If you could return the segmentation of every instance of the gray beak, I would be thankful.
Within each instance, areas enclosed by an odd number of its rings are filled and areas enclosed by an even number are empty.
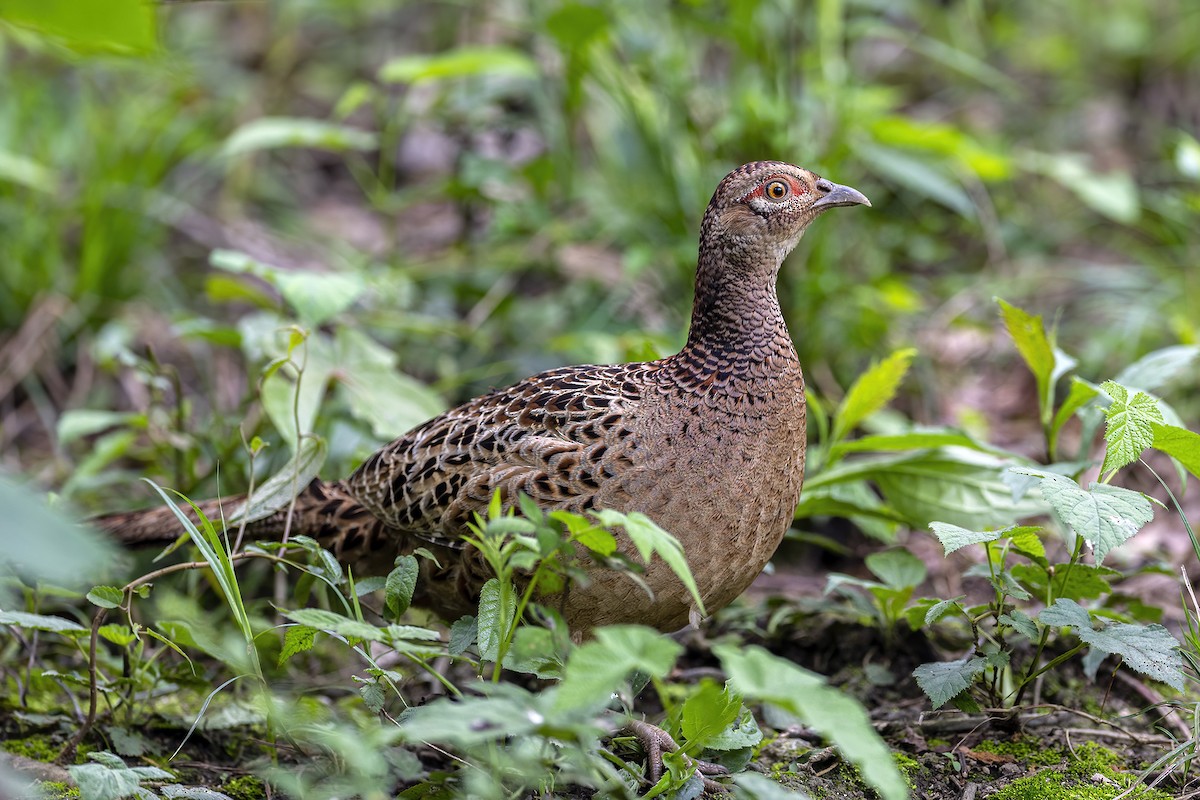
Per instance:
[[[817,182],[816,187],[819,192],[826,193],[814,202],[812,207],[820,209],[845,206],[860,205],[871,206],[870,202],[862,193],[851,187],[834,183],[823,178]]]

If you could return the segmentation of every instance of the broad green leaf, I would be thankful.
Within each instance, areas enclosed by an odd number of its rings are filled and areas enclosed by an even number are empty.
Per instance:
[[[477,635],[476,616],[467,615],[460,618],[452,624],[449,633],[448,653],[452,656],[461,655],[469,646],[475,642]]]
[[[41,192],[52,194],[57,191],[58,176],[47,167],[23,155],[6,150],[0,149],[0,182],[14,183]]]
[[[881,362],[874,364],[855,381],[840,404],[836,413],[832,436],[833,441],[838,441],[865,419],[886,406],[892,400],[916,353],[915,349],[908,348],[896,351]]]
[[[996,541],[1003,535],[1002,531],[971,531],[958,526],[940,522],[932,522],[929,526],[943,546],[946,556],[966,546],[987,542]]]
[[[1128,666],[1141,673],[1181,691],[1184,687],[1184,664],[1178,640],[1159,624],[1137,625],[1125,623],[1111,624],[1096,630],[1087,611],[1072,600],[1060,599],[1039,614],[1038,620],[1045,624],[1072,628],[1083,642],[1106,653],[1119,655]]]
[[[1121,371],[1113,381],[1130,389],[1154,392],[1177,376],[1188,373],[1192,365],[1200,355],[1200,345],[1174,345],[1154,351],[1141,358]]]
[[[696,609],[702,617],[708,615],[689,567],[681,544],[669,533],[661,528],[648,517],[640,512],[634,512],[626,514],[607,509],[603,509],[593,514],[605,528],[622,527],[634,544],[644,562],[649,563],[651,556],[656,554],[663,559],[688,590],[695,602]]]
[[[736,720],[708,741],[705,747],[706,750],[726,751],[757,746],[763,739],[763,735],[751,711],[743,705]]]
[[[1036,642],[1039,636],[1039,632],[1035,622],[1024,612],[1014,609],[1011,613],[999,615],[998,622],[1003,625],[1007,625],[1013,628],[1027,638]]]
[[[98,577],[111,561],[116,549],[111,540],[71,519],[45,504],[43,493],[31,486],[23,486],[0,475],[0,508],[4,508],[4,523],[0,525],[0,572],[10,571],[32,581],[41,578],[62,586],[75,587],[89,585],[89,577]],[[6,590],[0,586],[0,603],[4,602]]]
[[[44,34],[61,38],[73,49],[84,53],[107,52],[123,54],[145,55],[157,51],[157,10],[153,4],[138,0],[0,0],[0,20],[32,28]]]
[[[1056,369],[1056,355],[1052,344],[1046,333],[1041,316],[1031,314],[998,298],[996,298],[1001,310],[1001,317],[1018,351],[1033,374],[1038,388],[1039,406],[1042,412],[1043,419],[1048,419],[1052,398],[1053,386],[1051,378]]]
[[[888,181],[943,205],[964,217],[972,219],[975,215],[975,207],[970,197],[956,181],[946,176],[945,172],[930,159],[921,159],[898,149],[872,144],[856,144],[855,153],[876,172]]]
[[[445,410],[445,401],[427,386],[400,371],[396,354],[380,345],[360,330],[345,326],[338,328],[334,341],[334,361],[338,365],[337,376],[345,390],[352,415],[370,425],[373,433],[383,439],[391,439],[400,432],[408,430]]]
[[[485,583],[480,592],[477,635],[481,659],[494,662],[498,659],[500,643],[507,633],[507,628],[512,622],[516,607],[516,599],[510,591],[505,601],[498,578],[491,578]]]
[[[107,624],[101,626],[98,630],[98,634],[106,640],[121,647],[126,647],[136,641],[137,637],[128,626],[121,624]]]
[[[229,250],[214,250],[210,256],[210,264],[229,273],[251,275],[264,281],[276,288],[305,324],[317,326],[348,309],[367,288],[365,278],[357,272],[316,272],[285,269],[261,261],[241,252]]]
[[[1051,426],[1051,437],[1056,441],[1059,432],[1064,424],[1082,408],[1098,395],[1097,387],[1073,375],[1068,395],[1055,414]]]
[[[606,703],[613,692],[621,688],[628,675],[635,671],[652,677],[663,678],[672,668],[683,649],[678,643],[649,628],[630,625],[600,627],[594,631],[595,640],[582,645],[573,652],[568,661],[554,706],[560,710],[598,708]]]
[[[1046,551],[1039,534],[1042,529],[1038,526],[1018,526],[1002,531],[1011,540],[1014,550],[1038,562],[1044,562],[1046,557]]]
[[[62,445],[138,419],[140,415],[129,412],[119,412],[91,409],[76,409],[64,412],[59,418],[57,425],[57,435]]]
[[[79,787],[80,796],[92,800],[116,800],[135,795],[140,784],[138,776],[129,769],[113,769],[98,763],[71,766],[67,768],[72,778]]]
[[[1200,434],[1191,431],[1180,427],[1158,424],[1153,424],[1153,447],[1158,450],[1174,458],[1189,472],[1196,477],[1200,477]]]
[[[895,590],[911,589],[922,583],[926,577],[927,570],[923,561],[906,550],[893,549],[869,554],[864,561],[869,570],[887,586]]]
[[[958,597],[939,601],[928,608],[923,619],[923,624],[927,626],[932,625],[949,613],[954,612],[966,614],[960,602],[961,600],[965,599],[965,594]]]
[[[1005,180],[1011,172],[1010,156],[998,150],[985,148],[963,131],[949,123],[926,120],[917,121],[907,116],[893,115],[878,118],[870,124],[870,130],[876,142],[908,149],[928,151],[952,160],[976,175],[983,181]]]
[[[104,609],[113,609],[119,607],[124,597],[123,592],[119,588],[112,586],[96,586],[87,593],[86,597],[92,604]]]
[[[538,73],[537,65],[529,56],[515,49],[499,46],[463,46],[450,51],[434,55],[405,56],[390,60],[379,70],[379,77],[384,82],[413,84],[423,82],[483,75],[523,78],[536,78]]]
[[[1040,487],[1043,495],[1067,525],[1094,547],[1096,563],[1100,564],[1107,553],[1130,538],[1154,516],[1150,502],[1142,493],[1105,484],[1092,483],[1086,491],[1074,481],[1061,475],[1024,468],[1013,468],[1014,472],[1041,477]]]
[[[1122,224],[1132,224],[1140,217],[1141,206],[1136,184],[1128,171],[1095,172],[1090,166],[1086,157],[1078,153],[1027,153],[1021,164],[1052,179],[1073,193],[1088,206],[1099,213]]]
[[[373,133],[349,126],[314,119],[281,117],[264,117],[243,124],[228,137],[220,150],[220,157],[230,158],[259,151],[286,148],[313,148],[337,152],[374,150],[378,144],[377,136]]]
[[[370,624],[321,609],[299,609],[282,613],[287,619],[312,628],[333,633],[348,639],[358,639],[370,641],[389,641],[386,631]]]
[[[1163,423],[1163,416],[1155,399],[1146,393],[1139,391],[1130,392],[1126,387],[1112,381],[1105,381],[1100,388],[1113,399],[1105,412],[1106,424],[1105,440],[1107,445],[1101,473],[1106,474],[1111,470],[1119,469],[1137,460],[1144,450],[1152,446],[1154,439],[1153,425]]]
[[[702,681],[698,689],[684,701],[681,711],[680,724],[685,739],[687,752],[697,754],[703,750],[711,740],[721,733],[738,719],[742,706],[741,698],[731,693],[727,688],[707,679]]]
[[[411,603],[418,576],[419,566],[416,558],[411,555],[402,555],[396,559],[396,566],[388,574],[385,585],[385,603],[392,618],[396,618],[408,610]]]
[[[865,782],[876,790],[883,800],[908,800],[907,786],[885,744],[873,727],[865,710],[857,701],[828,685],[823,677],[804,669],[759,647],[725,644],[712,647],[734,689],[749,700],[768,703],[796,716],[834,744],[845,759],[858,768]]]
[[[1056,564],[1052,587],[1046,569],[1040,566],[1028,565],[1014,565],[1010,573],[1024,586],[1028,587],[1035,595],[1044,600],[1047,596],[1047,590],[1052,589],[1051,594],[1052,598],[1083,599],[1097,599],[1111,593],[1112,587],[1109,581],[1120,576],[1119,572],[1107,568],[1078,563],[1071,566],[1064,564]]]
[[[250,522],[266,518],[287,508],[295,494],[305,489],[317,475],[326,457],[326,448],[323,438],[307,437],[302,440],[299,452],[278,472],[257,488],[249,499],[231,513],[227,523],[232,528],[244,520]]]
[[[868,451],[897,451],[927,449],[940,447],[957,446],[991,452],[993,449],[962,432],[943,429],[918,430],[898,434],[870,435],[847,441],[840,441],[831,448],[831,453],[837,454]]]
[[[913,675],[919,686],[930,699],[934,709],[939,708],[970,687],[971,683],[987,667],[987,661],[983,658],[975,656],[948,662],[937,662],[922,664],[914,670]]]
[[[61,617],[35,614],[17,611],[0,611],[0,625],[12,625],[23,629],[38,630],[59,633],[85,633],[87,629],[75,622]]]
[[[296,654],[310,650],[314,645],[317,629],[309,626],[297,624],[286,628],[284,642],[276,664],[282,666],[284,662]]]

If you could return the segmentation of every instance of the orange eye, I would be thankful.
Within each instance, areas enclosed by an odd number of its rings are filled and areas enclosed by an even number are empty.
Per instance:
[[[785,181],[775,180],[767,184],[765,188],[765,194],[767,198],[777,201],[784,199],[790,194],[790,188]]]

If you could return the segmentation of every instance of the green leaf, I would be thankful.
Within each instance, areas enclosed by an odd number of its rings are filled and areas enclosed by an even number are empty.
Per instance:
[[[1073,375],[1067,397],[1054,416],[1051,427],[1050,435],[1056,442],[1059,431],[1065,423],[1099,394],[1097,388],[1088,382]]]
[[[1194,476],[1200,477],[1200,434],[1175,426],[1155,424],[1151,427],[1153,431],[1153,447],[1177,460],[1184,468]]]
[[[1107,445],[1101,473],[1106,474],[1111,470],[1119,469],[1137,460],[1144,450],[1152,446],[1154,439],[1153,425],[1164,423],[1162,413],[1153,397],[1141,391],[1131,392],[1119,384],[1112,381],[1106,381],[1099,387],[1113,399],[1105,412],[1107,422],[1105,436]]]
[[[763,735],[751,711],[743,705],[735,721],[708,741],[704,748],[710,751],[728,751],[757,746],[763,739]]]
[[[991,448],[962,432],[944,429],[917,429],[905,433],[870,435],[847,441],[840,441],[831,448],[831,454],[842,454],[852,452],[875,451],[898,451],[928,449],[940,447],[957,446],[988,452],[993,452]]]
[[[691,594],[697,610],[702,617],[708,615],[689,567],[681,544],[669,533],[661,528],[648,517],[640,512],[623,513],[603,508],[593,514],[605,528],[622,527],[634,544],[644,562],[649,563],[651,556],[657,554],[672,570]]]
[[[966,615],[961,605],[960,601],[964,599],[966,595],[961,595],[955,598],[942,600],[930,606],[924,615],[923,622],[926,626],[932,625],[952,611]]]
[[[686,751],[691,754],[697,754],[706,747],[708,743],[738,719],[742,706],[741,698],[730,693],[727,687],[721,686],[710,680],[706,679],[701,681],[699,688],[684,701],[681,711],[681,729],[686,740]]]
[[[1047,597],[1048,589],[1052,598],[1085,599],[1097,599],[1112,592],[1111,579],[1119,577],[1121,573],[1108,568],[1078,563],[1073,565],[1056,564],[1052,581],[1046,569],[1039,565],[1014,565],[1010,573],[1024,586],[1028,587],[1034,594],[1043,599]]]
[[[58,191],[58,176],[48,167],[24,155],[7,150],[0,149],[0,182],[14,183],[26,188],[52,195]]]
[[[479,611],[477,618],[477,635],[480,655],[482,659],[495,662],[499,656],[500,643],[507,633],[507,628],[512,622],[516,607],[516,601],[512,592],[508,593],[507,602],[502,604],[502,594],[499,579],[491,578],[485,583],[480,592]]]
[[[121,647],[126,647],[136,641],[137,637],[128,626],[121,624],[107,624],[101,626],[97,631],[99,635],[106,640]]]
[[[1031,314],[1004,301],[996,298],[1001,310],[1001,317],[1018,351],[1033,374],[1038,388],[1039,407],[1042,411],[1043,419],[1047,418],[1052,402],[1053,387],[1051,378],[1056,366],[1056,353],[1046,333],[1041,316]]]
[[[384,629],[322,609],[300,609],[282,612],[285,617],[302,625],[336,634],[347,639],[358,639],[368,641],[389,641],[389,637]]]
[[[939,522],[932,522],[929,526],[943,546],[946,556],[966,546],[987,542],[996,541],[1002,537],[1002,531],[971,531],[956,525]]]
[[[1086,157],[1078,153],[1056,153],[1048,154],[1028,153],[1021,163],[1036,172],[1046,175],[1076,195],[1086,205],[1101,214],[1122,224],[1132,224],[1139,218],[1141,207],[1136,184],[1128,171],[1117,171],[1098,173],[1091,168]]]
[[[349,126],[313,119],[282,117],[263,117],[243,124],[228,137],[220,150],[219,155],[227,159],[259,151],[286,148],[311,148],[337,152],[374,150],[378,145],[377,136],[373,133]]]
[[[396,566],[387,576],[385,587],[385,603],[392,617],[397,618],[410,607],[418,576],[419,569],[417,559],[411,555],[404,555],[396,558]]]
[[[57,425],[57,433],[60,444],[65,444],[103,431],[137,419],[140,415],[129,412],[119,412],[90,409],[75,409],[64,412],[59,418]]]
[[[853,383],[837,410],[831,439],[836,443],[866,418],[883,408],[892,400],[916,353],[915,349],[908,348],[896,351],[881,362],[874,364]]]
[[[538,72],[536,64],[529,56],[515,49],[499,46],[466,46],[434,55],[420,55],[399,57],[386,62],[378,73],[383,82],[416,84],[420,82],[462,78],[483,75],[536,79]]]
[[[913,675],[919,686],[930,699],[935,710],[969,688],[974,679],[983,672],[988,662],[983,658],[974,656],[954,661],[925,663],[915,669]]]
[[[868,569],[886,585],[895,590],[911,589],[922,583],[926,577],[927,570],[923,561],[907,550],[894,549],[872,553],[866,557],[865,562]]]
[[[356,418],[370,424],[373,433],[384,439],[391,439],[399,431],[408,430],[445,410],[445,404],[439,395],[422,383],[400,371],[396,354],[376,342],[360,330],[346,326],[338,327],[334,342],[334,361],[338,365],[337,376],[345,390],[351,412]]]
[[[373,681],[360,685],[359,694],[367,708],[372,712],[377,714],[381,712],[385,704],[386,696],[382,687],[378,682]]]
[[[137,0],[0,0],[0,20],[34,28],[42,33],[61,38],[73,49],[83,53],[106,52],[141,55],[150,54],[158,49],[157,34],[157,10],[153,4]]]
[[[310,650],[314,645],[317,629],[309,626],[299,624],[286,628],[284,642],[276,664],[282,666],[284,662],[296,654]]]
[[[1014,609],[1011,613],[999,615],[998,622],[1003,625],[1008,625],[1021,634],[1032,641],[1036,641],[1039,636],[1039,631],[1034,621],[1024,612]]]
[[[251,275],[275,287],[304,323],[317,326],[347,310],[367,288],[365,277],[356,272],[315,272],[280,268],[237,251],[227,250],[213,250],[209,259],[211,265],[230,273]]]
[[[876,790],[883,800],[908,800],[907,785],[883,741],[873,727],[865,710],[857,701],[828,685],[824,678],[770,653],[761,647],[725,644],[712,647],[734,689],[749,700],[768,703],[796,716],[834,744],[845,759],[858,768],[865,782]]]
[[[915,157],[895,148],[871,144],[856,144],[855,153],[876,172],[894,184],[939,203],[967,218],[975,218],[975,207],[970,197],[957,182],[947,177],[932,159]]]
[[[1200,355],[1200,345],[1174,345],[1151,352],[1125,368],[1114,379],[1116,383],[1131,389],[1153,392],[1159,389],[1177,376],[1187,373],[1192,364]]]
[[[104,609],[113,609],[119,607],[124,597],[124,593],[119,588],[112,586],[96,586],[87,593],[86,597],[92,604]]]
[[[808,795],[788,789],[770,778],[751,771],[746,771],[733,775],[732,780],[738,790],[733,796],[740,798],[750,798],[750,800],[808,800]]]
[[[59,633],[85,633],[87,629],[75,622],[61,617],[35,614],[17,611],[0,611],[0,625],[12,625],[23,629],[38,630]]]
[[[467,615],[460,618],[452,624],[449,633],[448,653],[452,656],[461,655],[476,640],[477,634],[476,616]]]
[[[601,627],[594,631],[595,640],[584,644],[576,649],[568,660],[555,702],[555,707],[560,710],[598,708],[606,703],[613,692],[621,688],[629,674],[634,671],[656,678],[665,677],[683,650],[682,646],[652,629],[640,626],[622,625]]]
[[[1184,665],[1178,640],[1159,624],[1137,625],[1125,623],[1110,624],[1098,630],[1092,628],[1092,619],[1087,611],[1072,600],[1060,599],[1039,614],[1038,619],[1045,624],[1072,628],[1082,641],[1094,648],[1110,654],[1119,655],[1128,666],[1145,675],[1163,682],[1179,691],[1184,689]]]
[[[306,488],[317,475],[326,457],[326,446],[324,440],[316,437],[305,437],[301,442],[299,452],[279,471],[257,488],[249,499],[233,511],[226,522],[232,528],[244,520],[250,522],[266,518],[287,508],[296,493]]]
[[[1107,553],[1130,538],[1154,516],[1151,504],[1143,493],[1104,484],[1092,483],[1086,491],[1071,479],[1053,473],[1023,468],[1012,468],[1015,473],[1039,476],[1042,494],[1064,521],[1094,548],[1096,563],[1100,564]]]

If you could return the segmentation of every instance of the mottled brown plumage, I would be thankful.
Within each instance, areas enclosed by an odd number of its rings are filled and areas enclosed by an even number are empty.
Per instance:
[[[292,531],[316,537],[359,571],[386,572],[397,554],[432,545],[442,567],[425,560],[416,600],[451,618],[474,611],[480,586],[489,577],[485,565],[461,538],[474,513],[485,509],[495,490],[511,501],[523,492],[544,508],[580,511],[602,508],[644,512],[680,540],[708,611],[732,602],[762,570],[787,528],[800,494],[805,454],[805,403],[802,370],[777,301],[775,284],[780,266],[814,217],[831,207],[870,203],[859,193],[782,162],[755,162],[734,170],[719,184],[702,222],[693,316],[687,345],[677,354],[657,361],[606,366],[586,365],[551,370],[474,399],[415,428],[374,454],[349,478],[332,484],[315,481],[299,496]],[[638,622],[669,630],[686,624],[693,604],[682,584],[664,563],[655,559],[642,577],[654,596],[626,576],[596,566],[586,587],[573,587],[562,600],[562,609],[573,630],[620,622]],[[101,524],[128,542],[172,539],[177,533],[168,509],[105,518]],[[279,532],[282,514],[251,525],[252,537]]]

